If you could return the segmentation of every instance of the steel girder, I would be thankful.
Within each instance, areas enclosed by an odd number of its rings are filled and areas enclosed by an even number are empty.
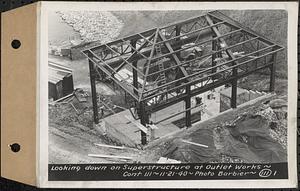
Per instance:
[[[270,90],[274,90],[274,78],[276,57],[276,53],[284,49],[283,47],[271,41],[252,30],[235,21],[218,11],[213,11],[200,16],[175,23],[162,27],[152,29],[84,50],[83,52],[90,61],[93,62],[95,67],[104,72],[107,77],[112,80],[136,100],[137,103],[143,103],[144,112],[148,114],[159,110],[181,101],[186,101],[187,97],[191,97],[227,83],[231,83],[235,88],[231,88],[236,91],[236,83],[238,79],[246,76],[252,73],[269,67],[271,71],[271,85]],[[182,73],[174,79],[168,79],[163,83],[158,83],[153,87],[148,84],[155,82],[152,78],[157,77],[158,81],[163,81],[158,79],[161,73],[171,73],[171,72]],[[208,49],[205,54],[195,56],[191,59],[184,59],[180,56],[183,52],[198,48]],[[132,71],[134,77],[127,79],[119,72],[125,69]],[[157,66],[162,59],[170,60],[165,64],[157,69]],[[214,58],[206,64],[199,64],[211,57]],[[170,98],[163,98],[156,102],[151,100],[160,98],[164,95]],[[271,61],[263,62],[262,59],[272,57]],[[259,45],[255,48],[251,49],[247,47],[254,47],[253,43]],[[156,51],[158,46],[161,48],[161,52]],[[213,79],[213,81],[202,85],[198,85],[207,82]],[[237,56],[238,51],[245,52]],[[232,107],[236,107],[236,103],[232,103]],[[218,63],[216,59],[224,61]],[[193,70],[198,63],[197,70]],[[215,47],[210,47],[212,42]],[[185,88],[195,86],[191,89]],[[231,40],[235,38],[240,40]],[[156,67],[156,70],[151,69]]]

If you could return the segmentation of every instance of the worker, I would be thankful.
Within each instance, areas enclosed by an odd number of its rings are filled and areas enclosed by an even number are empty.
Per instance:
[[[198,105],[202,104],[202,97],[200,97],[196,96],[195,98],[196,102],[196,105]]]
[[[104,115],[104,107],[102,107],[104,106],[100,107],[101,115],[102,118]]]

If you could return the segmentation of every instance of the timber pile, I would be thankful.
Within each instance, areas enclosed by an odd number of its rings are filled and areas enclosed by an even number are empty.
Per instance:
[[[89,11],[61,11],[58,12],[63,20],[68,24],[74,28],[74,30],[79,32],[82,39],[86,42],[101,41],[101,43],[105,43],[110,41],[118,36],[124,24],[116,18],[113,14],[109,12]]]

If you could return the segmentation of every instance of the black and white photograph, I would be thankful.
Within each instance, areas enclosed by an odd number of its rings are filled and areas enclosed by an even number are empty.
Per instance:
[[[47,139],[49,180],[72,180],[114,180],[166,180],[181,179],[186,180],[217,179],[288,179],[289,139],[290,128],[289,123],[289,96],[288,91],[290,74],[288,36],[288,24],[289,12],[284,9],[259,8],[239,9],[218,8],[202,9],[168,9],[159,9],[139,9],[126,10],[52,9],[47,11],[48,122]],[[118,169],[120,163],[122,172],[115,179],[113,173],[109,174],[108,178],[89,175],[73,179],[62,172],[74,173],[89,168],[90,172],[96,168],[101,168],[101,164]],[[157,176],[149,170],[159,169],[161,174]],[[175,168],[173,172],[167,171],[162,175],[163,169]],[[185,165],[195,169],[204,171],[189,171]],[[183,169],[184,165],[187,171],[178,171],[177,167]],[[145,174],[132,168],[146,170]]]

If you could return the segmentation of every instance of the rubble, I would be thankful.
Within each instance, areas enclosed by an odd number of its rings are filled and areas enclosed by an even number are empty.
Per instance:
[[[246,112],[239,113],[232,121],[225,121],[213,128],[203,129],[199,129],[185,137],[181,137],[190,139],[199,146],[180,144],[180,139],[176,139],[168,143],[163,156],[186,162],[207,162],[211,163],[220,162],[224,163],[271,162],[281,162],[286,161],[287,139],[287,123],[285,102],[277,100],[276,109],[272,109],[274,101],[263,104]],[[208,144],[208,147],[199,147],[200,144]],[[281,104],[281,108],[277,107]]]
[[[61,18],[68,24],[73,27],[75,31],[79,32],[82,40],[86,42],[99,41],[102,43],[105,43],[110,41],[118,36],[123,26],[122,21],[118,20],[113,14],[109,12],[97,11],[59,11]]]

